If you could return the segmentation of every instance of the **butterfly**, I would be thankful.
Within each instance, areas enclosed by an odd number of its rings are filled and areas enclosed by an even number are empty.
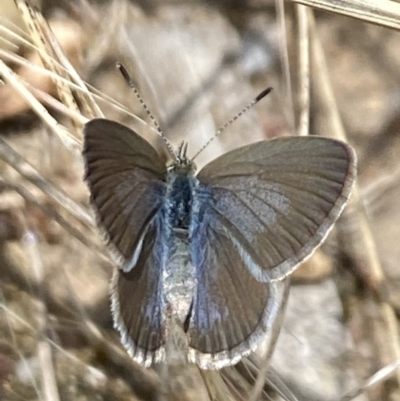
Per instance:
[[[108,247],[118,268],[112,279],[112,309],[115,326],[120,332],[123,343],[134,360],[145,366],[164,360],[170,320],[175,317],[181,324],[188,344],[187,359],[205,369],[217,369],[234,364],[257,347],[270,330],[279,309],[279,282],[291,274],[323,241],[340,215],[350,195],[356,174],[356,154],[350,146],[340,141],[321,137],[284,137],[254,143],[231,151],[213,160],[197,173],[195,163],[187,155],[187,144],[182,146],[169,166],[147,141],[128,127],[107,119],[93,119],[84,126],[84,154],[86,178],[99,225],[105,233]]]

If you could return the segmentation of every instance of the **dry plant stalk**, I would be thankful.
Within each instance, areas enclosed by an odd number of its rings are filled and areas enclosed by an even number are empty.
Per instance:
[[[400,28],[400,4],[394,1],[388,0],[338,0],[334,1],[326,0],[291,0],[294,2],[306,5],[316,9],[320,9],[362,20],[382,26],[399,30]]]
[[[101,117],[102,113],[90,94],[80,77],[65,56],[47,23],[35,6],[32,6],[30,2],[25,0],[14,0],[28,29],[32,40],[38,51],[44,66],[49,70],[57,74],[54,81],[63,102],[68,108],[74,112],[78,112],[78,107],[72,94],[70,85],[66,85],[58,77],[69,78],[79,85],[83,92],[76,92],[83,106],[83,110],[88,114],[89,118],[97,117]]]

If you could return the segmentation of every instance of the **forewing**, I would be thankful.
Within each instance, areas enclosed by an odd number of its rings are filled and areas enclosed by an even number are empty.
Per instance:
[[[354,151],[347,145],[339,141],[318,137],[288,137],[257,143],[237,149],[222,156],[207,165],[198,175],[201,191],[208,191],[212,200],[210,205],[214,218],[218,218],[230,241],[251,273],[258,281],[265,282],[282,279],[292,272],[302,260],[308,257],[323,240],[340,214],[349,197],[356,173],[356,157]]]
[[[237,363],[240,359],[254,349],[270,333],[282,303],[283,283],[267,283],[257,281],[248,269],[239,249],[235,246],[230,234],[221,223],[218,217],[208,206],[207,201],[200,213],[198,222],[203,224],[196,225],[191,234],[191,251],[192,263],[196,266],[197,276],[197,286],[191,314],[188,333],[190,341],[189,359],[205,369],[217,369]]]
[[[151,145],[132,130],[118,123],[104,119],[94,119],[86,124],[84,130],[84,148],[83,153],[86,169],[86,180],[90,188],[92,204],[96,210],[99,224],[105,231],[112,253],[118,264],[123,270],[128,271],[135,266],[143,245],[143,240],[150,223],[161,208],[165,191],[165,182],[166,168],[160,157]]]
[[[158,216],[150,225],[144,238],[142,249],[135,268],[127,272],[115,269],[112,285],[112,309],[115,327],[120,331],[122,342],[133,359],[142,365],[147,366],[164,358],[165,335],[164,304],[162,294],[162,287],[161,276],[166,257],[165,238],[162,232],[160,217]]]

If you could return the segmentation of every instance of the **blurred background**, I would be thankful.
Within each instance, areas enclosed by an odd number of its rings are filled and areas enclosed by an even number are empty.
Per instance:
[[[264,0],[228,0],[210,1],[148,0],[127,1],[45,0],[37,2],[2,0],[0,6],[0,286],[0,400],[247,400],[268,361],[270,368],[260,399],[337,400],[400,400],[399,375],[395,368],[400,359],[397,317],[400,309],[400,168],[398,157],[400,150],[400,8],[388,0],[375,7],[344,1],[331,13],[328,1],[313,1],[310,9],[291,2]],[[239,119],[197,158],[198,168],[228,150],[262,139],[307,133],[344,139],[356,149],[359,161],[358,187],[341,219],[323,247],[293,275],[285,316],[275,323],[282,329],[272,359],[269,355],[271,341],[256,355],[235,367],[218,372],[199,372],[194,366],[164,375],[159,370],[143,369],[129,360],[112,326],[108,289],[112,269],[94,225],[80,152],[82,124],[99,113],[130,126],[167,156],[162,142],[134,94],[115,67],[119,61],[128,69],[141,95],[170,141],[177,147],[183,139],[189,143],[188,155],[194,155],[219,129],[265,88],[273,87],[273,92]],[[389,374],[368,387],[369,378],[385,366]],[[47,27],[46,20],[63,51],[64,59]],[[87,83],[92,95],[85,95],[83,82]]]

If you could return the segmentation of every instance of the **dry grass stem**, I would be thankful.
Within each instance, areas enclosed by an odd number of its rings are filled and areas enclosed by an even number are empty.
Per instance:
[[[284,96],[284,101],[287,106],[285,109],[287,114],[286,116],[291,132],[294,133],[296,125],[295,122],[295,117],[293,97],[290,68],[288,49],[287,32],[287,21],[285,15],[285,4],[284,0],[275,0],[277,19],[278,24],[280,27],[280,33],[281,37],[279,43],[279,54],[281,62],[283,73]]]
[[[298,88],[299,86],[299,112],[298,135],[304,136],[309,134],[310,108],[310,83],[309,38],[308,13],[307,8],[301,5],[296,5],[298,29],[298,35],[299,75],[298,79],[299,81]]]
[[[294,2],[318,9],[320,9],[355,18],[382,26],[399,30],[400,28],[400,4],[394,1],[388,0],[338,0],[334,1],[328,0],[291,0]]]
[[[40,367],[42,388],[45,401],[60,401],[57,386],[57,382],[53,365],[52,353],[50,345],[46,342],[47,318],[47,307],[40,293],[33,304],[33,312],[36,317],[37,331],[39,339],[37,351],[39,367]],[[45,275],[44,268],[38,247],[36,235],[30,230],[23,216],[20,214],[20,219],[23,223],[25,231],[23,237],[24,239],[25,251],[31,264],[36,287],[42,289]]]
[[[68,149],[77,153],[80,151],[80,142],[75,135],[72,135],[69,130],[57,122],[48,112],[43,106],[32,94],[27,88],[27,87],[17,75],[0,59],[0,76],[7,82],[14,87],[15,90],[30,104],[32,108],[50,129],[59,137],[62,142]]]
[[[55,221],[71,235],[91,250],[100,256],[105,260],[109,261],[109,257],[105,252],[104,248],[98,241],[96,242],[88,236],[88,234],[84,232],[82,228],[78,229],[76,224],[72,224],[69,219],[63,216],[64,213],[57,211],[55,208],[48,205],[44,205],[39,201],[38,201],[36,196],[31,193],[23,186],[18,184],[14,184],[0,177],[0,185],[14,191],[31,204],[36,206],[44,212],[48,216]]]
[[[43,191],[43,193],[47,195],[54,200],[57,204],[68,212],[83,225],[93,231],[96,231],[96,225],[94,220],[87,210],[77,203],[63,191],[58,188],[45,178],[31,165],[7,144],[4,140],[0,138],[0,158],[17,171],[27,180]]]
[[[53,77],[53,81],[57,89],[59,95],[63,103],[69,108],[74,111],[78,112],[78,107],[68,85],[65,85],[58,77],[65,75],[63,70],[59,68],[54,61],[54,52],[43,31],[43,28],[48,25],[39,12],[29,4],[29,0],[14,0],[17,6],[25,23],[31,38],[40,56],[42,62],[45,68],[56,73]]]

